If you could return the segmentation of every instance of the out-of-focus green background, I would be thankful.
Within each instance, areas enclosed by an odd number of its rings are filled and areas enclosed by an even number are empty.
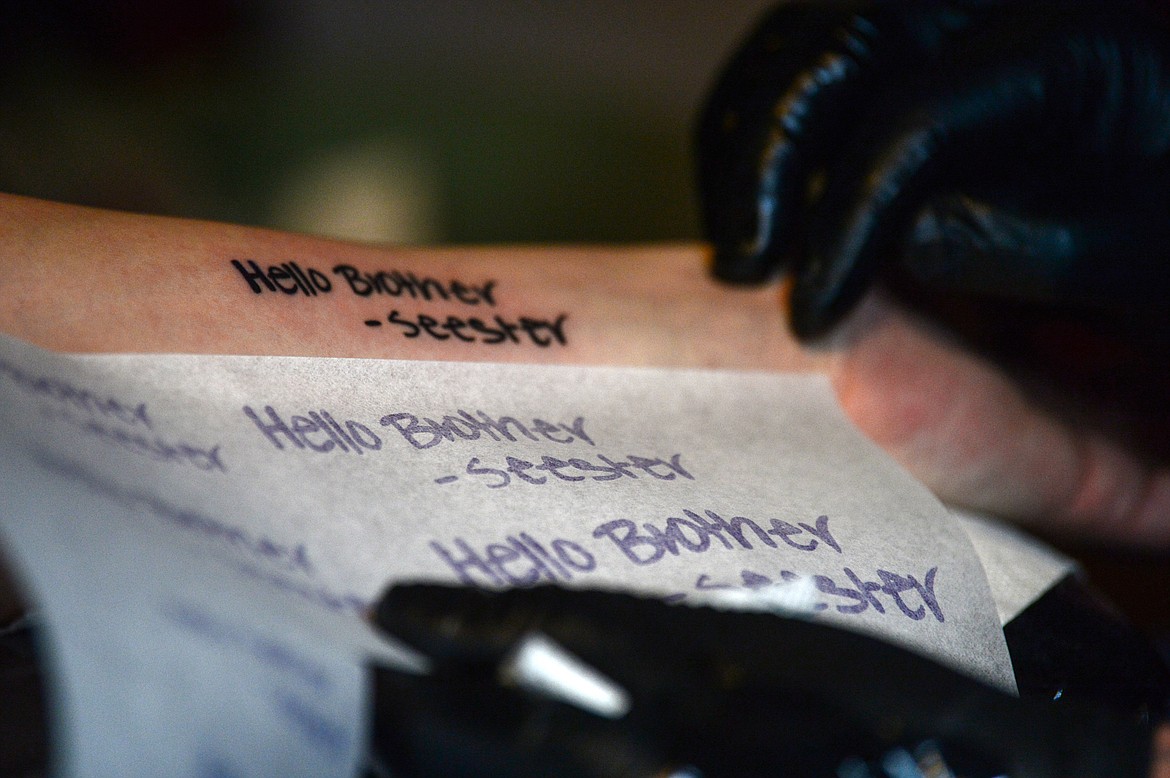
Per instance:
[[[770,2],[766,0],[431,0],[6,0],[0,27],[0,191],[122,209],[248,223],[350,238],[414,243],[630,241],[689,238],[697,235],[689,140],[695,112],[722,62]]]

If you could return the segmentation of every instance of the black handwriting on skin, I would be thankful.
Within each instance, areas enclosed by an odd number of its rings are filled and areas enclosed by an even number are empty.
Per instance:
[[[335,289],[346,289],[360,297],[388,297],[431,302],[445,302],[489,308],[496,308],[496,281],[470,282],[454,279],[446,281],[397,270],[382,270],[367,272],[348,264],[335,265],[327,272],[291,261],[264,266],[252,259],[232,259],[231,263],[251,291],[257,295],[269,293],[294,297],[314,297],[331,294]],[[568,317],[564,312],[549,318],[524,315],[511,317],[496,314],[464,317],[453,315],[433,315],[429,313],[404,313],[394,308],[383,318],[373,318],[362,320],[366,327],[374,329],[389,325],[389,331],[400,333],[405,338],[480,344],[492,346],[534,345],[540,348],[562,347],[568,344],[565,325]]]
[[[411,273],[402,273],[398,271],[381,271],[369,274],[363,273],[350,265],[337,265],[331,271],[343,278],[353,293],[360,296],[383,295],[395,297],[408,296],[415,299],[432,300],[452,300],[468,305],[495,306],[494,291],[496,281],[490,280],[480,284],[470,284],[455,280],[441,282],[429,277],[420,278]]]
[[[338,264],[329,271],[342,282],[353,294],[363,297],[373,296],[408,297],[413,299],[451,301],[473,306],[480,305],[494,307],[496,303],[494,295],[496,281],[488,280],[482,283],[469,283],[457,280],[443,281],[396,270],[367,273],[349,264]],[[281,293],[291,296],[301,295],[311,297],[332,292],[335,286],[328,274],[312,267],[303,268],[293,261],[262,267],[257,261],[232,259],[231,263],[240,274],[254,294]]]
[[[387,314],[386,322],[399,328],[404,338],[418,338],[424,335],[433,340],[483,344],[488,345],[513,345],[532,344],[542,348],[567,345],[565,326],[567,314],[560,314],[553,319],[547,319],[522,316],[515,320],[496,315],[488,319],[477,317],[462,318],[457,316],[436,317],[423,313],[413,316],[405,316],[396,309]],[[364,322],[367,327],[375,328],[383,326],[382,319],[369,319]]]

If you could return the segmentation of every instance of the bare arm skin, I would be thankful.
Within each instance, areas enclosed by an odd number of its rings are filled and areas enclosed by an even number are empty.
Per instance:
[[[349,244],[252,228],[106,212],[0,195],[0,330],[53,350],[83,352],[177,352],[776,369],[815,369],[824,361],[799,350],[785,334],[776,289],[739,290],[714,284],[705,276],[706,252],[697,245],[636,248],[388,248]],[[417,316],[477,318],[495,330],[494,315],[514,323],[524,316],[550,321],[564,313],[564,346],[545,328],[536,337],[553,342],[543,348],[519,332],[517,342],[465,328],[456,335],[403,337],[410,330],[385,321],[391,309],[417,323]],[[468,304],[451,295],[444,301],[432,290],[427,301],[385,278],[384,288],[398,293],[355,294],[339,265],[356,269],[361,291],[379,271],[465,284]],[[272,291],[256,278],[257,294],[232,259],[249,272],[293,262],[305,277],[315,268],[333,286],[330,292],[307,296],[292,276],[276,280],[293,294]],[[380,327],[365,326],[364,321],[381,319]]]
[[[814,351],[797,344],[785,327],[783,286],[746,290],[722,286],[707,277],[708,250],[698,245],[637,247],[397,248],[364,246],[235,226],[98,211],[0,195],[0,330],[52,350],[82,352],[185,352],[665,366],[822,372],[830,375],[843,408],[859,426],[946,501],[1063,531],[1139,546],[1170,546],[1170,472],[1144,464],[1124,449],[1039,411],[999,370],[951,344],[945,337],[872,295],[829,345]],[[367,275],[397,272],[446,283],[449,300],[412,298],[408,293],[358,295],[345,279],[341,264]],[[328,280],[331,291],[308,294],[310,268]],[[251,273],[254,263],[273,284],[245,278],[232,260]],[[549,323],[529,334],[517,326],[525,319]],[[278,268],[295,262],[301,281]],[[455,295],[451,280],[467,287]]]

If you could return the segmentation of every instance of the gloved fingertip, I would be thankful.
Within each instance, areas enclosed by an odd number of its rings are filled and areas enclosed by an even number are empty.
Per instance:
[[[789,326],[796,338],[802,342],[809,343],[820,338],[829,332],[838,323],[840,316],[830,312],[830,308],[810,295],[799,295],[794,288],[789,304]]]
[[[788,301],[789,325],[798,340],[807,343],[827,335],[841,323],[858,305],[873,281],[875,257],[872,252],[873,247],[867,241],[846,239],[820,248],[813,248],[795,273]],[[846,227],[843,232],[851,233]]]
[[[712,275],[722,282],[739,285],[760,285],[773,280],[780,275],[783,269],[783,264],[779,258],[765,252],[750,251],[735,247],[717,247],[713,251],[711,267]]]

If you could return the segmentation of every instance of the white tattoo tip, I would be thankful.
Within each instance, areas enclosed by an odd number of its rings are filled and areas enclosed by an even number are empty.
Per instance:
[[[631,700],[626,690],[543,635],[535,633],[525,637],[512,654],[500,667],[501,680],[541,695],[571,704],[605,718],[616,719],[623,717],[631,708]]]
[[[791,617],[810,617],[815,613],[818,591],[812,578],[808,576],[803,576],[794,580],[775,583],[753,588],[736,588],[710,590],[702,600],[696,600],[695,604],[707,605],[721,610],[769,612]]]

